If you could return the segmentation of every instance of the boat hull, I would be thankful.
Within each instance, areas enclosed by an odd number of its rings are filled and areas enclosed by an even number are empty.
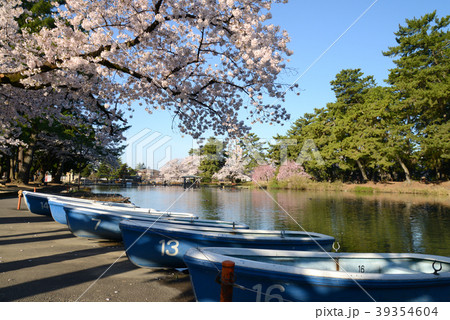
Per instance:
[[[66,213],[64,209],[64,203],[59,201],[54,201],[51,199],[49,199],[48,202],[50,209],[52,218],[57,222],[61,224],[67,225]]]
[[[25,201],[30,212],[36,214],[40,215],[51,216],[51,213],[50,208],[48,202],[48,196],[49,196],[37,193],[29,192],[24,191],[23,193]]]
[[[65,207],[67,225],[69,229],[75,236],[96,239],[121,240],[121,235],[119,227],[118,228],[119,223],[123,218],[118,215],[105,214],[92,212],[87,214],[85,210],[79,210],[72,208]]]
[[[122,233],[119,224],[122,220],[131,219],[153,223],[157,221],[180,226],[188,226],[197,227],[215,223],[219,227],[226,227],[230,228],[234,225],[229,222],[220,222],[203,220],[195,217],[188,218],[184,216],[177,217],[175,213],[163,213],[144,216],[143,214],[123,213],[118,212],[114,213],[108,212],[104,212],[100,210],[87,210],[82,208],[70,207],[65,207],[67,224],[71,232],[78,237],[82,237],[103,239],[116,240],[122,241]],[[235,224],[235,228],[248,228],[248,226],[243,224]]]
[[[176,227],[172,228],[155,224],[149,228],[136,227],[122,222],[120,226],[127,255],[130,261],[139,267],[158,268],[181,268],[186,267],[183,257],[186,252],[191,248],[202,247],[242,247],[287,250],[330,250],[335,238],[315,233],[308,234],[316,238],[314,242],[306,233],[298,232],[288,232],[284,233],[275,231],[251,230],[181,230]],[[303,236],[295,239],[289,236],[293,234],[298,235]],[[252,237],[255,232],[258,235]]]
[[[85,206],[101,205],[120,210],[131,210],[137,207],[134,204],[124,203],[105,202],[86,199],[76,198],[65,196],[35,192],[23,191],[24,198],[28,208],[31,213],[42,215],[51,216],[56,221],[63,224],[66,224],[65,212],[58,202],[63,202]]]
[[[103,202],[99,201],[64,197],[54,197],[48,199],[48,204],[50,208],[51,215],[55,221],[62,224],[67,225],[67,221],[65,208],[68,207],[91,208],[103,209],[112,212],[121,210],[125,212],[129,210],[131,212],[138,209],[141,210],[145,210],[134,205],[126,203],[121,203]],[[152,208],[147,210],[153,210]]]
[[[193,249],[186,254],[184,258],[188,268],[197,301],[220,301],[220,285],[215,280],[221,268],[221,261],[230,260],[236,263],[234,270],[235,283],[240,286],[233,289],[233,301],[252,302],[273,302],[277,301],[314,302],[368,302],[372,301],[385,302],[411,302],[422,301],[427,302],[450,301],[450,270],[435,276],[431,267],[432,259],[429,263],[430,274],[397,274],[375,275],[367,273],[355,273],[351,270],[344,272],[333,271],[323,272],[315,272],[310,269],[288,268],[284,269],[278,265],[266,265],[261,266],[261,262],[255,264],[245,259],[224,255],[215,256],[208,254],[208,250],[217,248],[206,248],[201,250]],[[433,256],[436,261],[440,259],[450,263],[450,258]],[[332,254],[333,258],[337,260],[342,254]],[[331,259],[331,263],[336,264]],[[251,290],[242,290],[244,288]]]

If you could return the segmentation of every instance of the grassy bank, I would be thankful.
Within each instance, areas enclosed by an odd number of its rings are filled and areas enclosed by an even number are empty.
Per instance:
[[[313,181],[302,178],[293,178],[283,181],[272,180],[265,183],[254,184],[254,187],[261,187],[269,189],[303,190],[322,191],[336,191],[362,193],[387,193],[410,194],[438,195],[443,196],[450,196],[450,181],[438,183],[421,183],[417,181],[413,181],[409,183],[405,182],[389,182],[379,183],[369,182],[362,184],[357,184],[337,182],[321,182]]]

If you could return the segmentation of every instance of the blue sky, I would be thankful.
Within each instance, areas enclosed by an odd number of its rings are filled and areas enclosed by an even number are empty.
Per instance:
[[[279,25],[289,33],[291,40],[289,48],[295,52],[288,63],[289,71],[281,75],[282,82],[290,84],[298,80],[300,95],[290,94],[283,105],[291,115],[291,122],[316,108],[324,107],[326,103],[334,101],[334,96],[329,83],[341,69],[361,68],[365,75],[373,75],[378,85],[383,85],[390,68],[394,67],[391,58],[383,56],[382,51],[386,51],[388,47],[396,45],[394,32],[398,31],[398,25],[405,25],[405,19],[417,18],[436,10],[439,18],[450,14],[450,0],[444,0],[328,0],[316,1],[290,0],[288,4],[274,5],[272,12],[272,23]],[[167,111],[159,111],[149,115],[138,105],[129,122],[131,127],[125,134],[128,139],[132,138],[141,133],[143,137],[130,144],[123,157],[124,161],[132,166],[143,161],[148,167],[158,169],[167,159],[184,158],[187,154],[189,149],[198,144],[190,137],[181,135],[176,126],[172,129],[172,118]],[[291,124],[286,122],[284,126],[255,125],[252,130],[261,138],[269,140],[278,133],[283,135],[289,128]],[[330,48],[331,44],[339,38],[372,4],[373,6]],[[328,47],[329,50],[316,62]]]

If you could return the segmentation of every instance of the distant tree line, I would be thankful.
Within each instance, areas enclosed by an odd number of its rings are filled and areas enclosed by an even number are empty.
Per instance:
[[[285,135],[279,135],[274,138],[280,141],[288,139],[296,140],[296,144],[287,146],[288,158],[296,160],[306,139],[312,139],[324,161],[320,164],[314,159],[303,163],[307,172],[318,180],[332,181],[405,180],[417,179],[440,180],[448,179],[450,174],[450,34],[448,29],[450,17],[438,18],[435,12],[416,19],[406,20],[406,26],[400,26],[399,31],[395,33],[397,45],[382,53],[394,59],[395,68],[391,69],[387,81],[388,86],[377,86],[372,76],[365,76],[359,68],[342,70],[330,84],[337,100],[297,119]],[[280,158],[280,145],[273,144],[268,155],[275,161]]]
[[[91,178],[96,179],[104,179],[108,181],[121,180],[128,179],[137,175],[137,171],[145,168],[142,163],[137,165],[136,169],[129,167],[126,163],[122,163],[118,158],[115,165],[102,161],[96,166],[88,166],[82,174],[82,176]]]

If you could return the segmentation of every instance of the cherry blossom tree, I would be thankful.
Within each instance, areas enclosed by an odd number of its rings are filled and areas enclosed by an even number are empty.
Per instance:
[[[180,181],[183,176],[194,175],[198,175],[198,167],[200,166],[201,158],[203,157],[196,155],[192,155],[182,159],[174,159],[167,162],[160,170],[160,175],[164,181]]]
[[[182,159],[180,163],[182,170],[183,175],[189,176],[187,175],[189,175],[193,176],[198,174],[199,167],[202,159],[204,157],[196,155],[192,155]]]
[[[218,180],[229,180],[232,182],[236,182],[236,180],[246,181],[250,181],[252,179],[247,175],[245,173],[245,165],[243,157],[243,149],[236,140],[232,140],[228,145],[228,156],[224,165],[221,169],[212,176],[213,179]]]
[[[92,121],[101,116],[113,122],[122,116],[120,106],[131,108],[133,102],[138,102],[150,113],[157,109],[167,109],[173,114],[180,131],[198,137],[209,128],[216,134],[238,135],[250,128],[238,116],[244,108],[248,108],[248,122],[282,122],[290,117],[281,106],[264,103],[263,98],[272,101],[283,101],[287,87],[283,86],[278,78],[291,52],[287,47],[289,39],[287,33],[269,22],[271,6],[288,0],[67,0],[61,5],[55,2],[52,14],[53,26],[34,30],[20,27],[18,20],[27,13],[21,0],[1,0],[0,5],[0,113],[1,131],[13,141],[18,135],[10,125],[18,115],[23,120],[43,115],[56,121],[68,120],[60,117],[62,109],[74,109],[92,115]]]
[[[295,177],[299,177],[307,179],[311,179],[312,178],[309,174],[305,172],[304,167],[294,161],[290,160],[289,160],[280,166],[277,176],[277,181],[286,180]]]
[[[252,174],[252,181],[259,182],[267,182],[271,180],[271,179],[275,177],[275,167],[269,164],[267,165],[261,165],[255,168]]]

